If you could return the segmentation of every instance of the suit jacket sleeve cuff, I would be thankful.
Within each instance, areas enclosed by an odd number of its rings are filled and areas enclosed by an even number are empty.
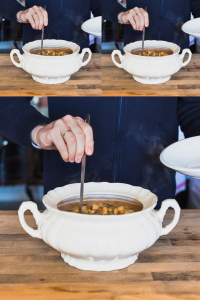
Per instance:
[[[116,2],[112,0],[113,1],[109,1],[103,0],[102,3],[102,16],[106,18],[108,20],[112,22],[117,23],[119,22],[118,17],[119,13],[128,11],[123,6],[116,1]],[[109,10],[108,8],[109,6]]]

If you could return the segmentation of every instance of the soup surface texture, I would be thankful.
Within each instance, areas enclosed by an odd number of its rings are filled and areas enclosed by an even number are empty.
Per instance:
[[[105,200],[94,200],[96,201],[88,200],[84,200],[82,210],[83,214],[104,215],[118,215],[127,214],[139,211],[141,211],[143,207],[142,203],[136,198],[136,200],[130,201],[125,201]],[[75,213],[79,213],[79,202],[73,202],[62,205],[58,205],[58,209],[62,211],[65,211]]]
[[[73,50],[69,48],[43,48],[42,55],[49,56],[61,56],[68,55],[73,53]],[[41,55],[41,49],[39,48],[35,48],[30,51],[31,54]]]
[[[166,56],[174,54],[172,53],[174,52],[170,49],[166,48],[160,48],[162,49],[157,48],[153,49],[147,48],[143,50],[143,56],[154,56],[152,57],[161,56]],[[131,54],[142,56],[142,49],[133,49],[131,52]]]

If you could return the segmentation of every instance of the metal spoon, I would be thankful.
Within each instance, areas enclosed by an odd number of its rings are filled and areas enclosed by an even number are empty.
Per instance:
[[[44,25],[43,23],[42,29],[41,42],[41,54],[42,56],[43,47],[44,33]],[[47,7],[47,6],[45,4],[44,9],[45,11]]]
[[[145,32],[145,24],[143,28],[142,41],[142,57],[143,55],[144,46]],[[147,7],[145,7],[145,11],[147,11]]]
[[[83,199],[84,187],[85,175],[86,159],[86,155],[85,152],[82,158],[81,167],[81,183],[80,196],[79,209],[79,213],[82,213]],[[85,122],[89,124],[90,124],[90,116],[91,115],[87,114],[84,119]]]

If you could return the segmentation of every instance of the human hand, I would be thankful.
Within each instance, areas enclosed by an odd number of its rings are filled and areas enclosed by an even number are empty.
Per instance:
[[[58,150],[63,160],[65,161],[80,163],[84,152],[88,155],[92,155],[94,150],[93,131],[90,125],[83,120],[82,118],[78,117],[72,117],[71,115],[67,115],[51,123],[43,126],[37,126],[32,130],[31,135],[32,141],[41,148],[45,150]]]
[[[24,11],[19,11],[16,16],[19,21],[23,23],[30,23],[33,29],[42,29],[43,25],[46,26],[48,25],[48,15],[47,11],[43,8],[39,6],[34,6]]]
[[[118,16],[119,21],[124,24],[131,24],[134,30],[138,30],[142,31],[144,26],[147,27],[149,26],[149,16],[147,12],[142,8],[141,8],[136,7],[132,9],[125,12],[120,13]]]

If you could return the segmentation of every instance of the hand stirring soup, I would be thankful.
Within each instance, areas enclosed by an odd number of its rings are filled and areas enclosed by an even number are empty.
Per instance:
[[[49,56],[61,56],[68,55],[73,53],[73,50],[69,48],[43,48],[42,55]],[[31,54],[41,55],[41,49],[39,48],[35,48],[30,51]]]
[[[128,202],[130,201],[126,201],[106,200],[101,200],[103,199],[93,201],[91,200],[84,200],[82,210],[83,214],[102,215],[118,215],[127,214],[135,212],[140,211],[144,208],[142,204],[136,196],[135,200]],[[64,211],[75,213],[79,213],[79,202],[73,202],[62,205],[57,206],[59,210]]]

